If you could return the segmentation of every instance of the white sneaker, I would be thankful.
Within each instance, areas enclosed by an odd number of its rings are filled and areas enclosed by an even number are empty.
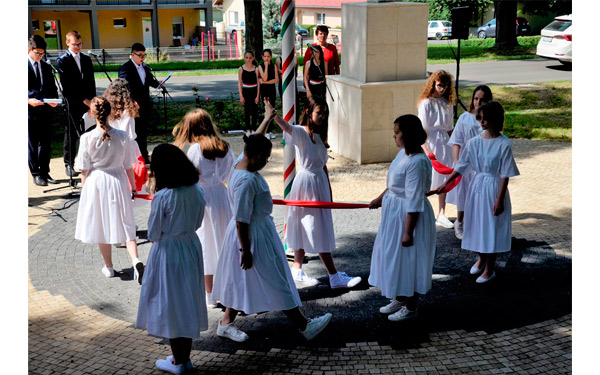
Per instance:
[[[455,235],[457,239],[462,240],[463,236],[463,222],[459,222],[457,219],[454,223],[454,229]]]
[[[237,342],[243,342],[249,339],[248,335],[231,324],[231,323],[223,327],[220,322],[218,324],[217,335],[221,337],[225,337]]]
[[[436,221],[436,225],[441,226],[445,228],[450,229],[454,227],[454,226],[453,222],[448,219],[445,215],[442,215],[440,214],[437,219]]]
[[[311,340],[324,330],[325,328],[330,322],[332,318],[332,313],[326,313],[326,314],[317,318],[309,319],[306,327],[304,331],[300,331],[307,340]]]
[[[408,310],[404,305],[399,311],[395,313],[388,316],[389,321],[395,321],[395,322],[409,319],[413,318],[417,316],[417,310],[414,311]]]
[[[194,370],[194,366],[191,360],[182,366],[184,366],[184,371]],[[169,362],[173,362],[173,356],[171,355],[169,356],[167,356],[166,359]]]
[[[218,304],[218,302],[212,298],[212,293],[210,293],[206,292],[206,302],[207,306],[212,308],[216,308]]]
[[[300,287],[309,287],[317,285],[319,282],[318,280],[309,276],[305,273],[303,269],[299,269],[293,268],[291,269],[293,278],[297,288]]]
[[[401,310],[404,305],[404,303],[400,302],[395,299],[393,299],[388,305],[384,306],[379,309],[380,313],[385,314],[389,314],[394,313],[400,310]]]
[[[107,266],[103,266],[102,271],[105,277],[110,278],[110,277],[114,277],[115,273],[113,268],[108,268]]]
[[[332,289],[339,288],[351,288],[355,286],[361,282],[362,278],[360,277],[352,277],[348,276],[345,272],[338,272],[333,275],[329,275],[330,282],[330,286]]]
[[[155,363],[156,367],[160,370],[174,374],[181,374],[186,370],[183,364],[176,365],[171,361],[173,360],[157,360]]]

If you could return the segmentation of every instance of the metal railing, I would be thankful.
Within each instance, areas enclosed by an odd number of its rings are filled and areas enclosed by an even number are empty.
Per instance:
[[[97,5],[140,5],[151,4],[151,0],[96,0]]]
[[[28,4],[31,6],[32,5],[57,5],[68,6],[81,5],[85,6],[90,5],[90,0],[28,0]]]

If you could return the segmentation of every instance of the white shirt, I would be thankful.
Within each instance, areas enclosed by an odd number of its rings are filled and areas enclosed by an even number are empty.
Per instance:
[[[75,53],[69,49],[68,48],[68,52],[73,56],[76,63],[79,69],[80,73],[82,72],[80,58],[80,53]],[[83,79],[83,75],[82,73],[82,77]]]
[[[37,78],[39,72],[40,73],[41,73],[41,66],[42,62],[37,62],[28,55],[29,62],[30,62],[32,66],[36,76]],[[42,85],[43,87],[43,74],[40,74],[40,79]],[[36,64],[40,65],[38,69],[36,69]]]
[[[146,74],[145,70],[143,66],[144,65],[139,65],[134,62],[132,58],[131,60],[135,66],[140,77],[142,84],[145,84]]]

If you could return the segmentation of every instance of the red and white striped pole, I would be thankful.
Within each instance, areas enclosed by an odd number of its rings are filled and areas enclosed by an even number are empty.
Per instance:
[[[282,82],[282,104],[284,119],[291,124],[295,124],[296,112],[296,86],[295,63],[296,56],[295,49],[295,0],[284,0],[281,7],[282,41]],[[281,141],[284,145],[283,168],[284,192],[284,199],[286,199],[291,189],[293,181],[295,177],[295,148],[291,146],[286,148],[285,141]],[[284,228],[284,233],[287,229],[287,222]]]

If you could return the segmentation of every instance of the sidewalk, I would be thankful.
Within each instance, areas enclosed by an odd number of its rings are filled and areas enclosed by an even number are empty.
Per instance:
[[[307,343],[281,312],[240,317],[236,324],[249,333],[250,340],[241,344],[216,337],[216,325],[222,314],[221,308],[209,310],[209,328],[194,344],[192,359],[199,373],[274,373],[337,374],[364,373],[486,373],[550,374],[571,372],[572,361],[571,324],[571,144],[512,140],[514,154],[522,176],[511,179],[509,186],[513,208],[513,250],[499,258],[498,277],[488,284],[478,286],[467,272],[475,257],[462,250],[451,229],[439,229],[432,290],[420,301],[420,317],[410,322],[392,323],[378,313],[378,308],[387,303],[378,290],[367,283],[372,245],[380,219],[380,210],[334,210],[337,249],[334,256],[339,269],[364,279],[354,290],[330,290],[324,268],[319,260],[310,260],[304,269],[321,282],[317,287],[299,290],[305,314],[310,317],[331,311],[334,319],[323,335]],[[140,287],[132,278],[132,271],[125,249],[114,250],[115,269],[120,271],[118,277],[107,279],[99,272],[103,262],[96,246],[81,244],[73,238],[77,208],[76,200],[63,199],[70,189],[46,193],[29,181],[29,374],[163,374],[154,368],[154,360],[170,354],[168,343],[134,328]],[[389,162],[360,166],[338,155],[332,154],[335,159],[328,162],[334,201],[368,202],[384,190]],[[275,197],[281,197],[283,190],[281,179],[282,151],[279,138],[274,142],[273,159],[263,172]],[[149,205],[135,210],[140,236],[146,231]],[[51,162],[51,175],[62,182],[68,182],[60,158]],[[284,210],[276,205],[273,216],[281,234]],[[146,260],[150,245],[140,237],[138,242],[141,259]],[[241,137],[229,137],[237,155],[242,150]],[[452,219],[457,215],[452,205],[447,213]],[[53,208],[57,215],[48,216]],[[430,199],[435,208],[437,199]]]

